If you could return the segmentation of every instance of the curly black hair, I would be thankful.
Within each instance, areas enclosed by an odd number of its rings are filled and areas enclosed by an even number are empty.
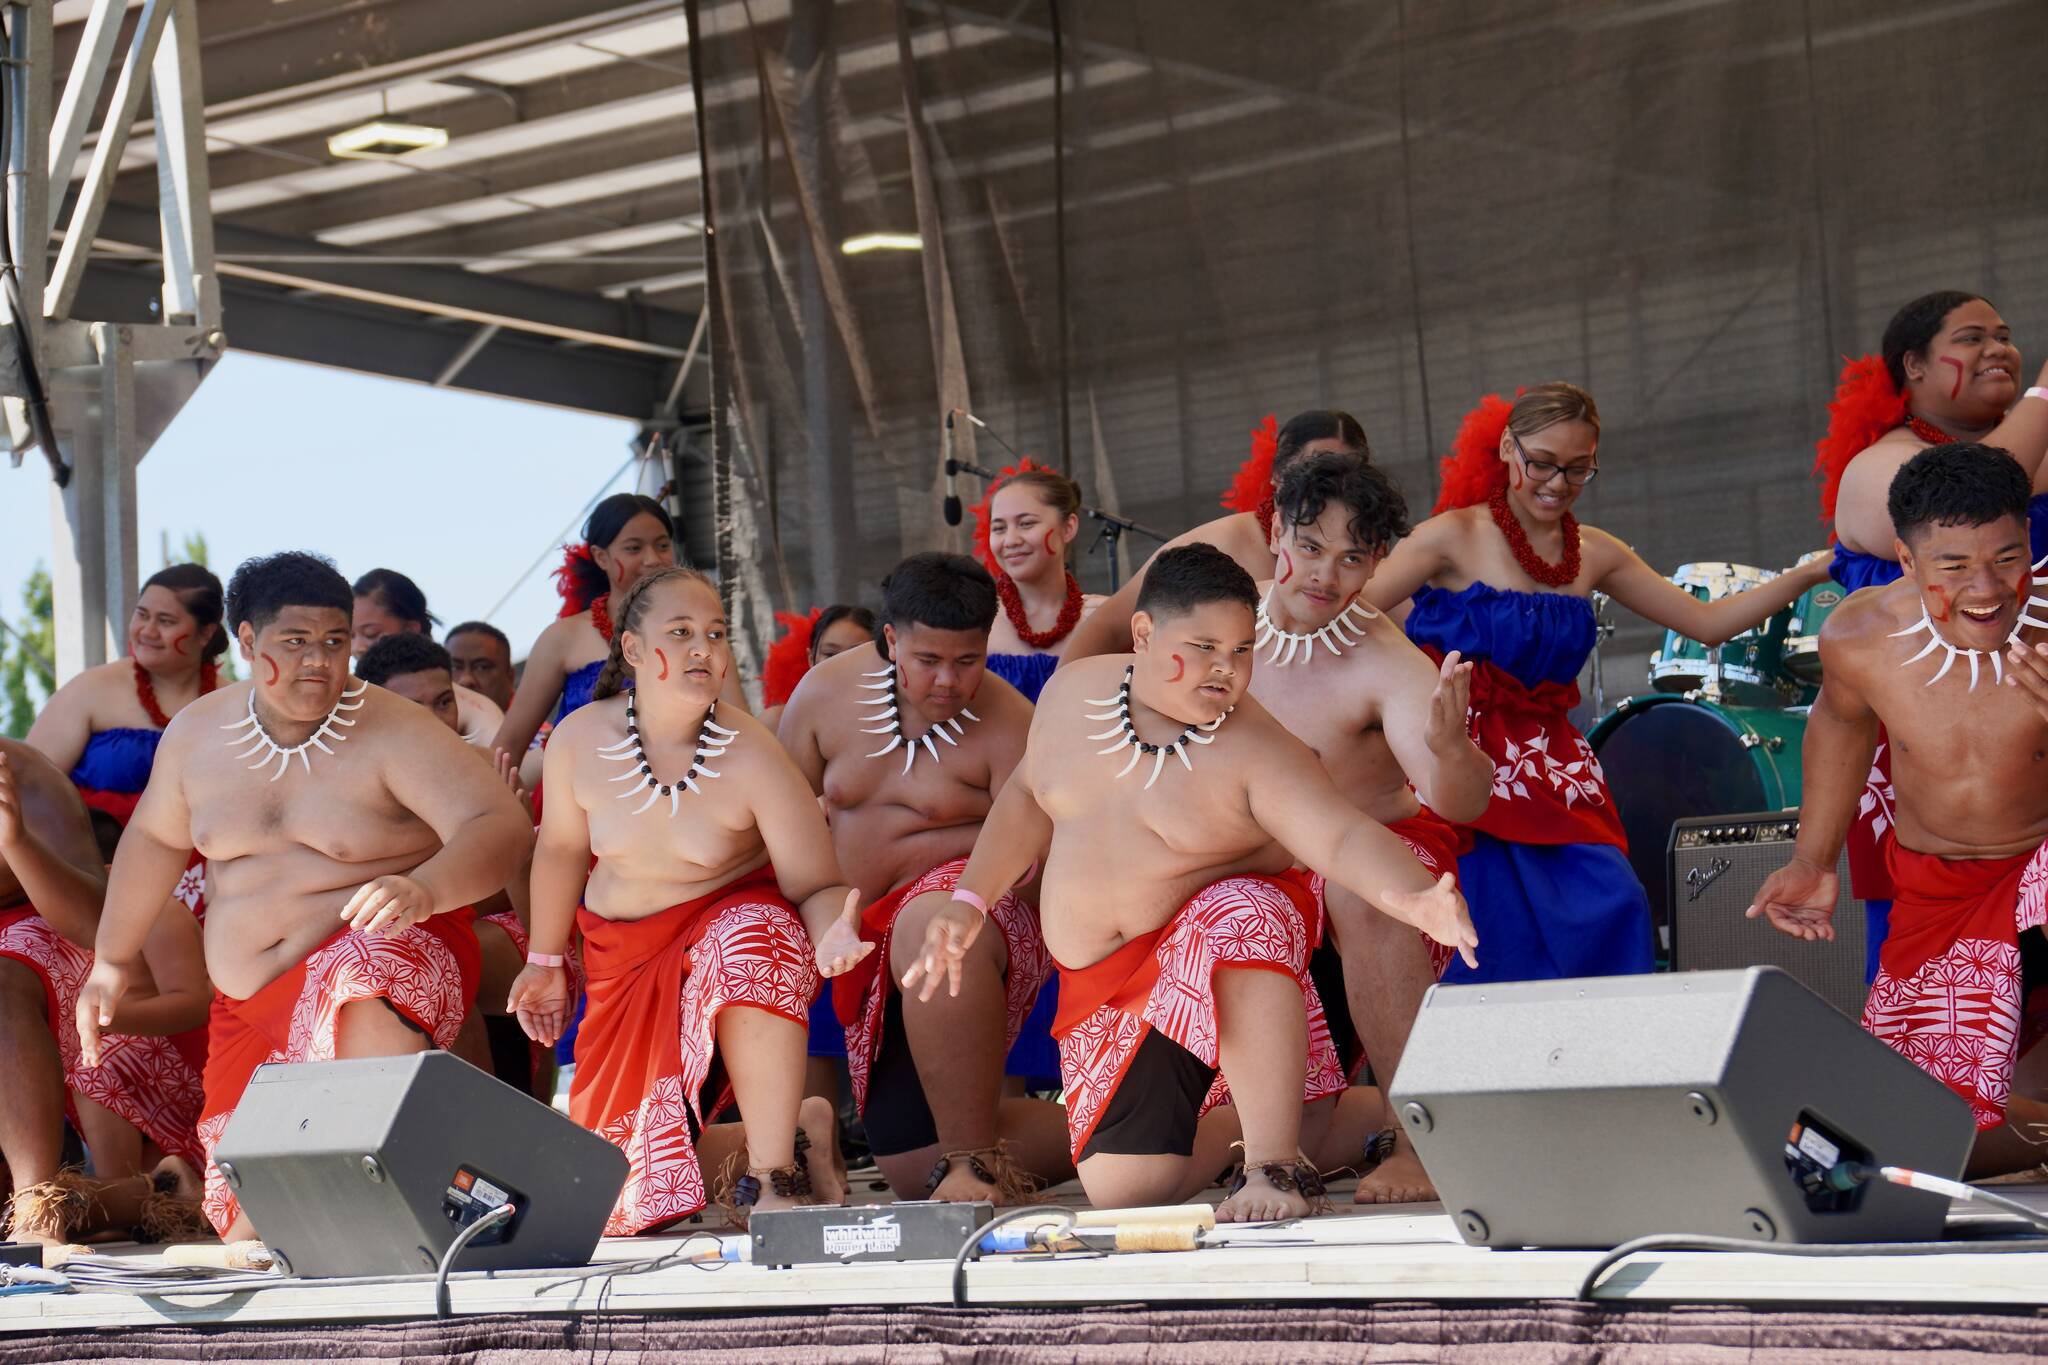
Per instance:
[[[1298,527],[1315,525],[1331,502],[1339,503],[1351,513],[1347,528],[1357,546],[1383,558],[1410,529],[1405,498],[1383,470],[1358,454],[1326,452],[1292,464],[1280,478],[1274,499],[1281,524]]]
[[[246,560],[234,571],[227,589],[226,606],[231,629],[238,631],[245,622],[259,633],[285,608],[296,606],[334,609],[351,618],[354,598],[349,583],[338,572],[330,559],[309,552],[288,551]]]
[[[1897,535],[1910,543],[1920,531],[1931,525],[1978,527],[2012,516],[2026,526],[2032,484],[2020,464],[2004,449],[1973,442],[1953,442],[1924,449],[1905,463],[1891,483],[1888,495],[1888,509]]]
[[[1161,551],[1146,569],[1135,610],[1159,619],[1179,616],[1212,602],[1235,602],[1255,611],[1259,600],[1254,580],[1229,554],[1207,543],[1194,543]]]

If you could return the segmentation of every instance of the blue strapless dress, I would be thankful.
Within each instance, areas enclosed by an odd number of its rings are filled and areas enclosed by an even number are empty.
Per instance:
[[[1034,704],[1058,665],[1059,656],[1048,654],[1015,654],[993,653],[987,656],[987,669],[1008,682]]]
[[[557,722],[590,702],[598,676],[604,666],[604,661],[595,661],[565,675],[557,716]]]
[[[1652,924],[1647,895],[1626,858],[1625,846],[1601,842],[1529,842],[1486,831],[1494,811],[1473,830],[1474,848],[1460,858],[1459,877],[1479,938],[1477,971],[1454,957],[1440,979],[1453,984],[1645,973],[1654,967]],[[1475,678],[1475,707],[1489,691],[1497,708],[1541,715],[1551,742],[1569,753],[1582,738],[1563,716],[1576,697],[1576,679],[1598,639],[1590,601],[1568,594],[1519,592],[1476,583],[1456,592],[1428,586],[1416,593],[1405,630],[1417,644],[1493,667]],[[1508,757],[1487,744],[1489,755],[1499,767]]]
[[[156,729],[121,727],[96,732],[90,736],[78,762],[69,776],[88,808],[106,813],[125,828],[148,781],[162,733]]]

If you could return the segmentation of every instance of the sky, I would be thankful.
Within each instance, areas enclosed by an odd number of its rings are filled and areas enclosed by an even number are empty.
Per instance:
[[[143,577],[163,563],[163,536],[175,550],[190,532],[206,535],[211,566],[224,580],[243,558],[284,549],[310,549],[329,556],[350,580],[373,567],[397,568],[419,583],[444,626],[485,614],[595,494],[633,487],[630,422],[253,355],[230,353],[211,373],[138,467],[139,541]],[[0,616],[19,618],[22,585],[37,561],[48,562],[52,543],[49,469],[41,453],[30,453],[16,469],[0,458]],[[520,656],[559,609],[548,574],[559,554],[554,552],[489,619],[510,636]]]

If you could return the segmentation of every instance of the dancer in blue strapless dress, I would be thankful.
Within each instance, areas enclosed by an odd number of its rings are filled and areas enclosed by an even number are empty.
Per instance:
[[[129,624],[127,657],[84,671],[66,682],[47,702],[28,733],[27,741],[68,773],[86,804],[124,829],[148,781],[164,726],[186,703],[214,689],[228,641],[223,621],[223,589],[218,579],[201,565],[168,566],[146,581]]]
[[[1850,592],[1891,583],[1901,577],[1887,502],[1891,481],[1906,461],[1929,446],[1955,440],[1977,441],[2007,450],[2026,469],[2038,492],[2028,509],[2033,557],[2048,555],[2048,496],[2039,492],[2048,476],[2048,388],[2020,391],[2022,358],[1994,307],[1978,295],[1940,290],[1912,300],[1892,316],[1882,336],[1882,353],[1846,360],[1830,405],[1828,431],[1818,443],[1815,471],[1821,480],[1821,516],[1834,523],[1837,536],[1830,576]],[[1892,888],[1884,852],[1893,813],[1889,744],[1882,734],[1847,846],[1852,893],[1866,909],[1866,979],[1874,980],[1888,930]],[[2034,383],[2048,387],[2048,367],[2043,367]]]
[[[996,579],[1002,608],[991,632],[987,667],[1034,703],[1059,664],[1061,650],[1074,629],[1104,599],[1083,593],[1068,566],[1069,549],[1079,534],[1080,489],[1071,479],[1026,460],[1002,471],[986,499],[975,507],[977,555]],[[1058,1051],[1049,1031],[1057,1009],[1057,978],[1046,984],[1006,1062],[1007,1074],[1032,1078],[1055,1078],[1059,1076]]]
[[[1723,641],[1768,619],[1824,576],[1820,559],[1743,593],[1703,603],[1668,582],[1616,538],[1578,523],[1569,510],[1596,473],[1600,419],[1589,394],[1557,382],[1526,390],[1512,403],[1492,395],[1464,420],[1436,511],[1377,570],[1367,592],[1385,610],[1406,605],[1408,635],[1439,661],[1453,651],[1473,663],[1471,706],[1474,739],[1496,764],[1492,802],[1472,827],[1475,847],[1460,859],[1459,878],[1479,937],[1477,970],[1454,960],[1441,977],[1447,984],[1649,972],[1654,962],[1648,898],[1628,862],[1626,837],[1599,762],[1567,714],[1579,699],[1577,679],[1597,640],[1590,596],[1596,589],[1651,620],[1705,642]]]

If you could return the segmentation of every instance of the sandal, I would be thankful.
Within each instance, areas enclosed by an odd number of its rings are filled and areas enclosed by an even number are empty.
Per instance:
[[[1267,1161],[1240,1160],[1225,1187],[1225,1201],[1233,1197],[1247,1185],[1249,1170],[1256,1169],[1276,1189],[1283,1192],[1298,1192],[1309,1202],[1311,1213],[1322,1213],[1330,1210],[1325,1183],[1316,1166],[1298,1151],[1293,1157]]]

